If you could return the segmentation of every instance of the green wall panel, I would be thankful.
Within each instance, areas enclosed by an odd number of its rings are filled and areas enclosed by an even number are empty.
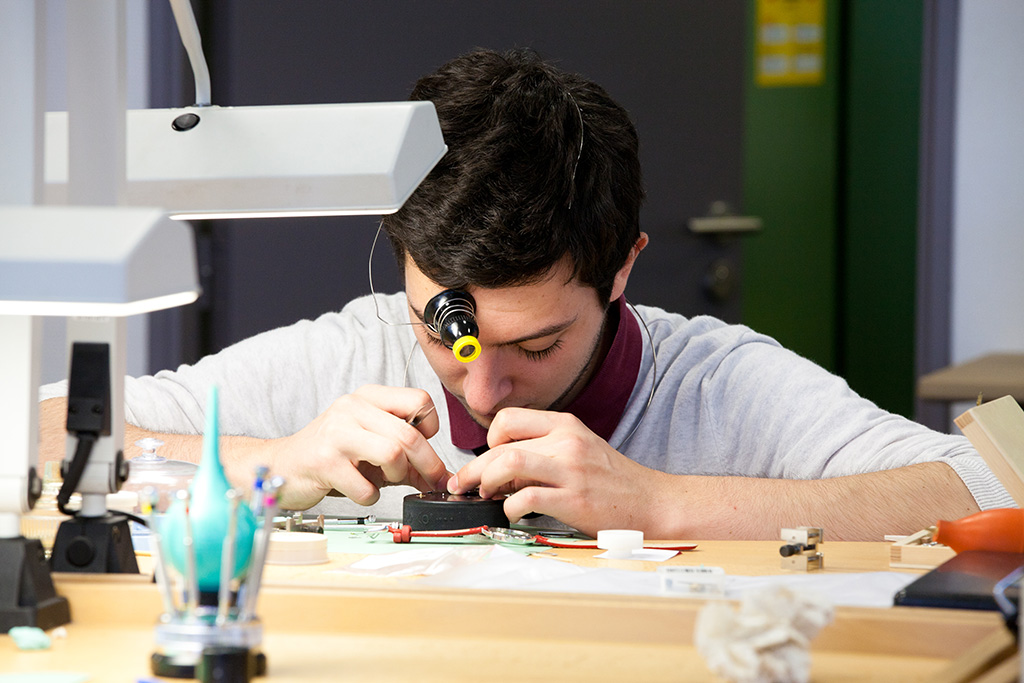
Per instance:
[[[825,78],[821,86],[758,87],[755,83],[752,58],[747,60],[744,161],[744,212],[763,217],[763,232],[745,238],[743,254],[744,272],[743,323],[778,339],[783,345],[831,369],[836,365],[835,349],[837,290],[836,274],[837,256],[836,196],[838,185],[838,39],[839,17],[833,3],[826,3]],[[748,45],[754,45],[756,3],[749,3]]]
[[[920,93],[923,10],[921,1],[859,0],[851,4],[847,13],[848,46],[844,157],[843,270],[839,348],[842,361],[838,367],[854,389],[889,410],[909,416],[913,415],[916,243]]]
[[[919,109],[923,15],[922,0],[850,0],[826,2],[826,70],[824,83],[817,86],[757,87],[750,56],[746,90],[744,157],[744,212],[763,217],[764,231],[744,240],[743,322],[845,377],[856,391],[889,410],[912,416]],[[753,55],[756,0],[749,1],[748,42]]]

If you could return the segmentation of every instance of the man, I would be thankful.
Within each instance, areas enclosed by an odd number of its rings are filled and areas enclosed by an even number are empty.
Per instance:
[[[222,459],[235,484],[246,485],[259,463],[287,478],[284,506],[307,509],[335,490],[348,499],[328,498],[321,506],[336,511],[374,503],[378,515],[400,518],[405,485],[461,493],[477,488],[483,497],[509,494],[503,506],[511,521],[536,512],[591,534],[605,528],[634,528],[658,538],[777,538],[780,527],[808,524],[825,527],[832,539],[876,539],[1013,502],[965,439],[936,433],[884,411],[852,393],[843,381],[748,329],[707,318],[688,319],[652,308],[629,309],[623,297],[629,276],[648,240],[638,227],[643,196],[636,134],[627,114],[595,83],[557,70],[526,50],[502,54],[480,51],[456,59],[417,83],[411,98],[434,101],[450,151],[399,212],[382,220],[405,276],[405,294],[359,298],[340,311],[251,338],[189,367],[126,382],[127,443],[153,431],[161,433],[167,457],[198,460],[204,398],[211,383],[221,391]],[[475,299],[481,355],[462,364],[423,323],[427,301],[446,288],[466,291]],[[64,404],[58,399],[43,403],[44,457],[60,457]],[[435,408],[414,428],[408,420],[429,405]]]

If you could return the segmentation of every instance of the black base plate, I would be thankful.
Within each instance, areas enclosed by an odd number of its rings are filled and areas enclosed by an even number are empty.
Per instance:
[[[405,497],[403,503],[403,524],[409,525],[413,531],[423,530],[431,531],[463,529],[486,525],[491,527],[506,528],[510,526],[509,521],[503,510],[504,496],[486,500],[472,493],[464,494],[450,494],[441,490],[427,493],[411,494]]]
[[[17,538],[0,539],[0,633],[6,633],[14,626],[32,626],[47,630],[70,622],[70,609],[67,599],[56,594],[41,542],[37,539]]]
[[[66,520],[59,526],[50,561],[53,571],[66,572],[110,573],[139,573],[127,517],[109,512],[104,516],[95,518],[76,516]]]

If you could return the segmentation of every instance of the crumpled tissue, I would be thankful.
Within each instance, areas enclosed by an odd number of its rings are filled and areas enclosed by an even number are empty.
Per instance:
[[[752,592],[744,596],[738,612],[729,604],[722,602],[711,602],[702,609],[697,618],[694,635],[695,645],[712,672],[728,680],[746,683],[791,681],[798,682],[808,681],[810,676],[810,641],[833,619],[834,609],[831,603],[819,594],[807,591],[797,591],[787,586],[777,586],[770,589]]]

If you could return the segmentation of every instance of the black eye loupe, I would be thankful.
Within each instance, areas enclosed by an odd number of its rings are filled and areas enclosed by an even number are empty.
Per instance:
[[[479,356],[481,349],[477,336],[479,331],[475,318],[475,302],[472,296],[466,292],[448,289],[441,292],[429,300],[424,309],[424,318],[428,327],[439,335],[443,344],[452,350],[457,360],[464,363],[471,362]]]

